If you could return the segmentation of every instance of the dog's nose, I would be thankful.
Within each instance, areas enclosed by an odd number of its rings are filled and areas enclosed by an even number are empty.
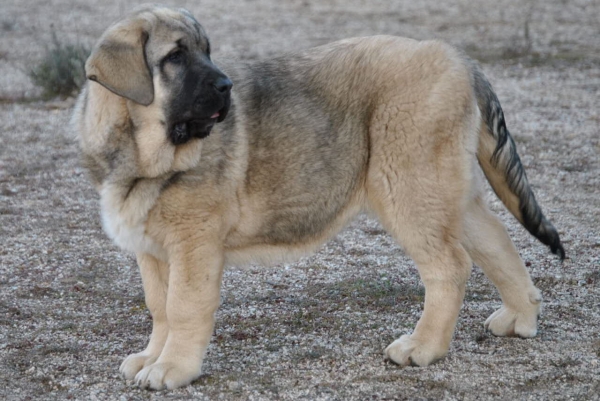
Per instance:
[[[213,87],[219,92],[223,94],[227,92],[232,88],[233,84],[229,78],[225,77],[220,77],[213,83]]]

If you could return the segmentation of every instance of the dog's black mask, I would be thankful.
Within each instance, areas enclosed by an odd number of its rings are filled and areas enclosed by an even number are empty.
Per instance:
[[[174,91],[167,113],[168,119],[168,135],[171,142],[175,145],[184,144],[194,138],[204,138],[208,136],[215,124],[223,121],[226,117],[230,107],[232,82],[222,71],[215,66],[207,55],[203,54],[195,56],[181,52],[168,57],[164,62],[176,64],[180,63],[179,73],[172,83],[175,87],[179,87],[179,91]]]

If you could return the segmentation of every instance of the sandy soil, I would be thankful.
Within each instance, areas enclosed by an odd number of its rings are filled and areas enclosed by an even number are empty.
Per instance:
[[[422,310],[423,291],[414,266],[376,222],[362,217],[315,255],[295,263],[271,268],[253,267],[227,270],[216,331],[204,366],[204,375],[189,387],[170,392],[145,392],[120,379],[117,368],[125,356],[144,347],[150,331],[150,319],[144,305],[140,279],[133,258],[119,251],[106,239],[99,224],[97,197],[78,162],[76,145],[68,131],[69,103],[32,101],[40,92],[29,83],[26,72],[41,57],[54,29],[62,40],[92,44],[106,26],[137,1],[2,0],[0,18],[0,400],[284,399],[331,400],[399,399],[496,400],[600,400],[600,107],[600,5],[597,0],[539,1],[502,0],[342,1],[215,0],[168,2],[189,8],[211,34],[215,58],[257,59],[346,37],[385,33],[421,38],[440,38],[462,48],[481,61],[500,98],[537,197],[561,233],[569,258],[562,264],[525,232],[490,194],[489,200],[506,224],[546,301],[538,337],[528,340],[496,338],[483,331],[483,320],[501,304],[497,293],[477,267],[473,272],[449,357],[428,368],[400,368],[383,361],[382,350],[397,336],[411,331]]]

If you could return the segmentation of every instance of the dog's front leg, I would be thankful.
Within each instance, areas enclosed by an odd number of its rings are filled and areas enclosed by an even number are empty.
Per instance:
[[[136,383],[144,388],[159,389],[167,388],[171,389],[187,385],[200,375],[203,358],[214,328],[214,315],[220,303],[220,289],[224,259],[221,245],[206,238],[188,238],[173,247],[170,253],[170,269],[166,308],[169,331],[164,347],[156,362],[140,371],[136,376]]]
[[[152,316],[153,322],[153,327],[149,342],[145,350],[141,352],[128,356],[120,366],[120,371],[125,379],[132,380],[141,369],[154,363],[161,353],[168,334],[168,326],[166,312],[167,288],[168,284],[169,268],[167,263],[159,260],[148,254],[137,254],[137,260],[141,273],[145,297],[145,302]]]

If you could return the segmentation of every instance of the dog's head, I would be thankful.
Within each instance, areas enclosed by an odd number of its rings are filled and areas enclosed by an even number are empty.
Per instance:
[[[87,77],[116,94],[133,102],[129,107],[135,124],[137,119],[147,124],[150,111],[155,117],[159,108],[161,117],[159,122],[170,143],[175,146],[185,144],[193,139],[206,137],[216,123],[224,120],[229,109],[231,82],[227,76],[215,66],[211,60],[209,40],[203,28],[187,10],[155,6],[143,6],[108,28],[94,48],[85,66]]]

